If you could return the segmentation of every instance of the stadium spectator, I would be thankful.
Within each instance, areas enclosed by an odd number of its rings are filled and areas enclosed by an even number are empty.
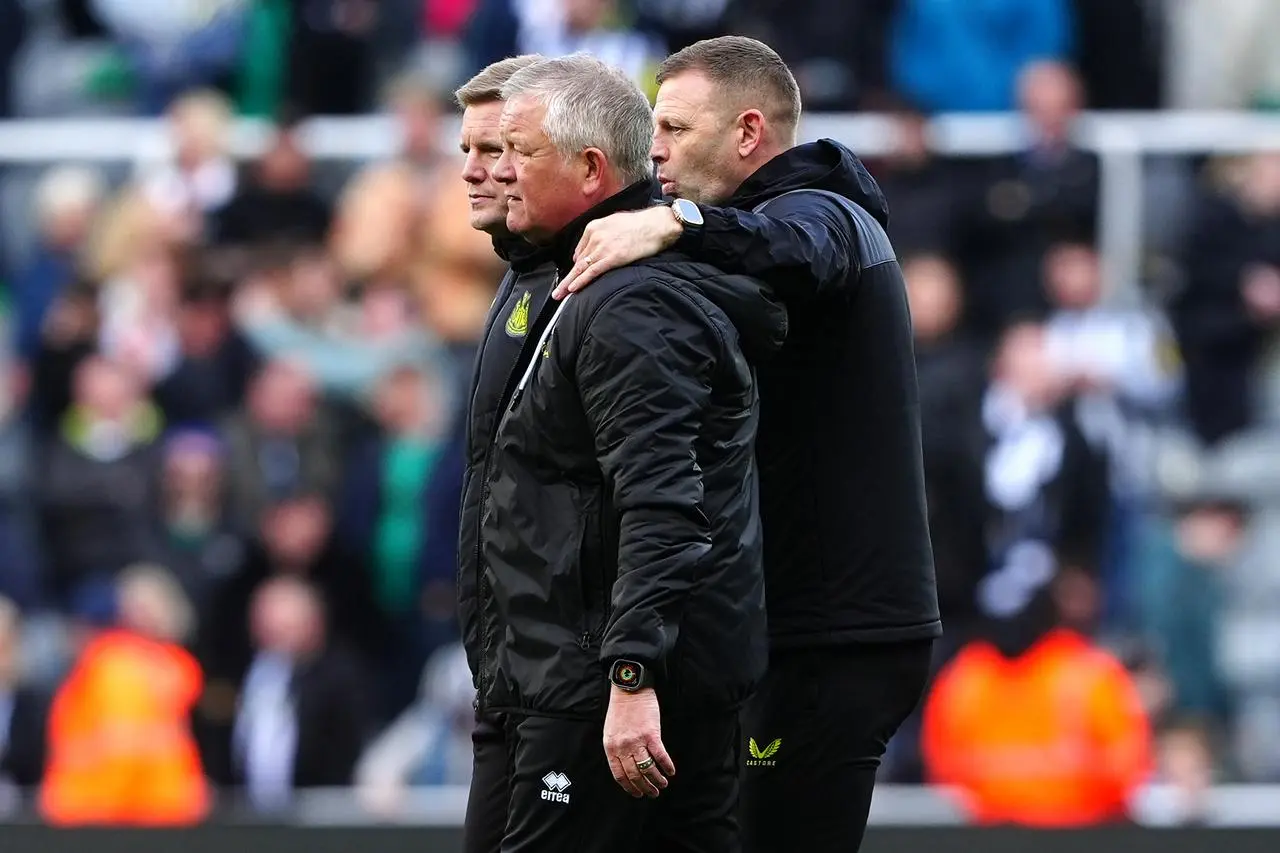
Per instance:
[[[176,431],[167,438],[163,451],[158,528],[159,545],[166,564],[170,567],[199,611],[203,612],[213,591],[240,569],[244,559],[245,543],[231,528],[224,503],[225,448],[213,431],[189,428]]]
[[[1239,556],[1244,533],[1243,509],[1228,502],[1202,498],[1181,505],[1172,523],[1150,520],[1132,570],[1142,632],[1152,641],[1171,683],[1170,711],[1179,718],[1195,717],[1223,729],[1231,720],[1234,710],[1231,693],[1216,662],[1221,654],[1219,638],[1229,593],[1225,576]]]
[[[400,133],[399,159],[425,176],[434,171],[446,154],[441,145],[440,120],[444,107],[439,93],[435,87],[418,75],[407,74],[391,82],[388,93],[388,105],[393,113]]]
[[[39,242],[31,259],[13,278],[12,289],[16,312],[18,351],[24,360],[32,360],[38,352],[42,324],[53,301],[75,280],[79,254],[105,195],[105,185],[98,172],[84,167],[62,166],[48,170],[41,178],[34,192],[34,217],[39,227]]]
[[[332,496],[340,475],[333,424],[317,401],[314,385],[308,373],[294,362],[274,361],[265,364],[252,379],[244,408],[229,419],[222,428],[228,448],[228,500],[240,529],[254,529],[265,507],[286,497],[301,493]]]
[[[934,550],[940,608],[949,622],[936,654],[945,659],[959,646],[957,638],[964,635],[963,615],[971,611],[973,588],[987,565],[983,512],[984,499],[981,468],[973,462],[986,443],[979,427],[979,407],[986,381],[986,360],[984,352],[961,327],[965,299],[957,268],[941,256],[920,255],[906,259],[902,266],[912,318],[917,368],[930,535]]]
[[[336,641],[361,655],[363,664],[379,676],[386,674],[392,639],[390,620],[377,604],[366,561],[343,548],[333,535],[333,514],[326,501],[317,495],[302,493],[278,498],[262,512],[260,524],[237,570],[216,585],[209,600],[199,644],[200,657],[212,681],[238,683],[252,662],[252,630],[249,604],[261,583],[280,576],[304,580],[317,591],[327,612],[328,631]],[[378,704],[370,702],[371,710],[380,711]]]
[[[1214,755],[1215,751],[1214,736],[1192,718],[1164,727],[1157,739],[1156,786],[1145,791],[1136,798],[1134,805],[1135,816],[1142,825],[1161,827],[1189,826],[1210,824],[1215,817],[1210,790],[1218,774]]]
[[[964,258],[969,271],[971,318],[977,329],[989,335],[1019,316],[1043,316],[1048,307],[1039,279],[1044,255],[1051,245],[1061,241],[1094,242],[1098,199],[1098,165],[1094,156],[1075,147],[1070,136],[1082,105],[1082,90],[1073,69],[1059,63],[1039,62],[1023,67],[1017,78],[1018,105],[1029,125],[1030,137],[1024,150],[981,164],[975,188],[977,194],[962,209],[966,225]]]
[[[1186,369],[1188,416],[1198,437],[1208,445],[1256,424],[1262,414],[1257,371],[1270,366],[1262,359],[1280,321],[1280,152],[1263,152],[1246,157],[1223,170],[1220,181],[1195,205],[1194,220],[1184,245],[1182,259],[1186,273],[1185,285],[1170,307]]]
[[[310,189],[311,162],[300,141],[295,116],[285,115],[276,126],[267,149],[247,171],[227,205],[216,212],[211,223],[212,237],[215,243],[253,246],[285,239],[316,243],[322,242],[328,233],[331,215],[329,205]]]
[[[1092,574],[1098,569],[1109,505],[1107,458],[1089,443],[1075,420],[1065,381],[1049,361],[1043,326],[1022,322],[1005,331],[994,357],[990,381],[981,399],[981,451],[971,462],[980,467],[984,498],[987,562],[966,609],[952,608],[949,622],[964,634],[966,624],[975,626],[988,618],[1002,618],[1020,611],[1064,569],[1068,568]]]
[[[255,653],[240,688],[240,703],[230,738],[231,776],[222,782],[242,781],[251,805],[266,812],[288,804],[294,790],[298,788],[351,785],[359,755],[372,733],[373,719],[367,707],[368,689],[360,662],[327,636],[322,602],[316,592],[299,578],[281,577],[266,582],[255,591],[249,610]]]
[[[445,565],[430,565],[426,559],[437,552],[428,549],[427,498],[447,447],[444,439],[445,419],[437,381],[418,368],[405,366],[393,372],[380,383],[376,393],[377,436],[352,449],[336,520],[338,532],[348,549],[359,556],[369,568],[374,595],[394,631],[388,666],[387,716],[398,714],[414,700],[424,665],[433,650],[457,636],[456,605],[453,592],[457,568],[452,559]]]
[[[208,427],[233,414],[243,403],[250,380],[259,365],[259,358],[243,335],[231,323],[229,302],[233,287],[214,268],[230,263],[228,258],[214,256],[190,262],[185,274],[181,297],[174,321],[178,352],[173,368],[156,386],[154,396],[170,425]]]
[[[928,781],[953,787],[970,818],[985,824],[1011,823],[1042,827],[1080,827],[1123,820],[1128,813],[1128,798],[1148,776],[1151,747],[1149,725],[1133,682],[1119,662],[1080,634],[1068,628],[1042,629],[1053,608],[1054,597],[1046,587],[1016,613],[987,622],[990,639],[971,642],[941,671],[925,705],[922,745]]]
[[[374,203],[383,196],[375,195],[342,213],[343,220],[352,222],[350,236],[339,237],[338,262],[320,247],[300,247],[294,254],[283,285],[268,284],[252,303],[242,299],[237,319],[240,330],[256,352],[266,359],[289,359],[305,369],[331,403],[353,404],[386,373],[403,363],[429,363],[436,353],[428,333],[414,318],[412,300],[401,277],[408,262],[408,236],[389,238],[383,216],[393,215],[386,207],[379,213]],[[344,289],[341,262],[345,262],[347,272],[361,277],[351,290]]]
[[[144,185],[146,197],[164,219],[173,223],[181,237],[194,240],[203,236],[208,225],[207,218],[232,200],[238,188],[239,173],[230,155],[230,122],[233,115],[231,102],[218,91],[200,90],[185,93],[168,108],[165,115],[174,151],[173,162],[147,175]]]
[[[117,623],[88,641],[72,671],[55,696],[49,724],[49,764],[40,797],[41,816],[55,825],[185,825],[200,821],[212,803],[188,717],[200,695],[203,679],[199,665],[180,647],[194,626],[194,613],[170,574],[155,566],[137,565],[124,572],[115,586]]]
[[[892,213],[887,230],[902,257],[926,253],[954,254],[959,248],[961,203],[963,199],[960,182],[964,175],[958,172],[956,165],[932,155],[926,133],[926,116],[915,109],[900,105],[893,111],[894,145],[887,157],[868,164],[886,196],[892,199]]]
[[[150,512],[156,504],[157,444],[163,424],[159,411],[147,397],[136,375],[120,364],[94,354],[75,368],[72,405],[62,418],[57,434],[44,453],[38,489],[41,518],[42,548],[48,559],[46,582],[56,601],[66,602],[77,585],[97,575],[113,576],[127,565],[157,556]]]

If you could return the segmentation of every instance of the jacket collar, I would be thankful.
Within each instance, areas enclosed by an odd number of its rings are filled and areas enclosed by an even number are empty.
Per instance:
[[[510,264],[515,273],[525,273],[550,262],[552,257],[550,246],[536,246],[516,236],[495,237],[492,240],[495,252],[502,260]]]
[[[574,264],[573,255],[589,222],[618,212],[644,209],[651,206],[660,196],[656,181],[650,178],[632,184],[614,195],[607,198],[572,221],[557,233],[548,246],[560,274],[566,274]]]

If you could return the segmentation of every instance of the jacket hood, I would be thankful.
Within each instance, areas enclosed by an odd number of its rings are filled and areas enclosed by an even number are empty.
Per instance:
[[[883,226],[887,226],[889,218],[888,203],[878,184],[860,160],[850,149],[838,142],[827,138],[796,146],[772,159],[746,179],[726,205],[737,209],[750,210],[762,203],[786,192],[803,189],[825,190],[844,196],[868,211]]]

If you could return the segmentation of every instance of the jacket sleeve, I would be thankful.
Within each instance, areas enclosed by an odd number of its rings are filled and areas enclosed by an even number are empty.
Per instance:
[[[779,198],[770,204],[766,213],[755,213],[729,208],[701,206],[705,223],[699,233],[681,240],[676,248],[692,257],[717,267],[725,272],[756,277],[773,286],[782,300],[809,299],[842,286],[858,263],[853,222],[835,201],[815,193],[797,193]]]
[[[588,423],[594,434],[596,453],[619,517],[617,578],[612,591],[613,611],[602,642],[601,660],[630,659],[659,667],[676,642],[683,605],[699,565],[710,549],[710,525],[703,508],[704,488],[695,446],[711,394],[711,379],[722,344],[717,331],[696,303],[661,281],[617,291],[591,318],[579,350],[575,374]]]

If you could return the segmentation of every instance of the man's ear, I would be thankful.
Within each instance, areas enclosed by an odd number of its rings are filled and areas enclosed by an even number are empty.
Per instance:
[[[740,114],[737,120],[738,150],[739,155],[744,158],[748,157],[762,144],[766,128],[766,120],[761,111],[754,109],[750,109]]]
[[[582,154],[585,167],[585,172],[583,177],[584,191],[589,194],[594,192],[605,179],[605,174],[608,163],[607,158],[601,150],[596,148],[586,148]]]

